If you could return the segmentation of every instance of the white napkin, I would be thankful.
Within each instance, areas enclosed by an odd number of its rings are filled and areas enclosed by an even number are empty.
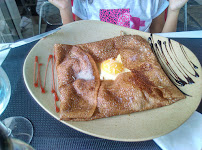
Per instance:
[[[191,117],[182,125],[175,130],[166,135],[162,136],[158,138],[152,139],[164,150],[202,150],[202,114],[198,112],[195,111]]]
[[[0,65],[1,65],[8,54],[10,50],[11,49],[6,49],[8,50],[1,51],[0,54]],[[0,49],[2,49],[6,47],[8,47],[6,46],[10,44],[8,43],[1,43],[0,45]]]

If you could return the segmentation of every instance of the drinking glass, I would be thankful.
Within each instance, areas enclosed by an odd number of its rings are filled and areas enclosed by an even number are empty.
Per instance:
[[[2,67],[0,67],[0,115],[1,115],[7,106],[10,99],[11,91],[10,81],[9,80],[7,76]]]
[[[8,136],[4,129],[4,125],[2,124],[0,124],[0,150],[33,150],[35,149],[26,143],[20,140],[9,137]]]
[[[19,140],[24,141],[24,142],[29,144],[30,143],[33,136],[33,127],[30,121],[27,119],[23,117],[19,116],[14,116],[16,117],[10,117],[0,121],[0,124],[3,131],[4,129],[5,134],[10,137]],[[11,87],[10,82],[7,75],[1,66],[0,67],[0,116],[6,108],[9,102],[11,94]]]

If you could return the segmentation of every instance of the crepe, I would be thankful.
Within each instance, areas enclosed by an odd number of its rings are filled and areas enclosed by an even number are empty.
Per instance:
[[[55,44],[55,50],[56,66],[58,78],[58,88],[61,96],[60,113],[60,120],[72,120],[76,121],[91,120],[136,112],[143,111],[169,105],[185,97],[175,85],[171,82],[162,69],[151,49],[149,43],[141,37],[137,35],[124,35],[126,36],[121,36],[91,43],[74,45],[60,44]],[[120,53],[124,67],[130,70],[129,72],[120,73],[115,80],[101,80],[99,75],[98,64],[110,58],[116,58]]]

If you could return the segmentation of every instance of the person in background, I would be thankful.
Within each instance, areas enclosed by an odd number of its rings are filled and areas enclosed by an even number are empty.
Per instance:
[[[112,1],[105,0],[99,1],[101,0],[73,0],[73,8],[70,0],[49,0],[49,2],[56,6],[59,9],[63,24],[66,24],[74,21],[72,12],[75,14],[75,21],[84,20],[98,20],[111,23],[130,28],[142,31],[154,33],[167,32],[175,32],[177,28],[177,24],[179,12],[182,7],[186,4],[188,0],[169,0],[169,2],[166,0],[110,0]],[[167,16],[165,19],[165,11],[167,8]]]

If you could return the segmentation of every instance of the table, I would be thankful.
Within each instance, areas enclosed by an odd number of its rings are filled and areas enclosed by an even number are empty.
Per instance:
[[[36,42],[31,43],[11,50],[2,65],[10,80],[12,89],[11,94],[11,98],[6,110],[3,113],[0,118],[2,120],[5,118],[13,116],[22,116],[28,118],[32,122],[34,129],[34,135],[30,145],[39,150],[50,149],[87,149],[106,149],[110,150],[112,149],[116,150],[121,149],[146,149],[160,150],[161,148],[152,140],[141,142],[124,142],[112,141],[98,138],[82,133],[71,128],[58,121],[50,115],[38,105],[29,93],[25,85],[23,77],[23,64],[26,57],[29,52]],[[202,65],[202,38],[191,39],[187,38],[177,38],[173,39],[181,43],[189,48],[196,55]],[[197,110],[198,112],[202,113],[202,104],[201,102]]]

